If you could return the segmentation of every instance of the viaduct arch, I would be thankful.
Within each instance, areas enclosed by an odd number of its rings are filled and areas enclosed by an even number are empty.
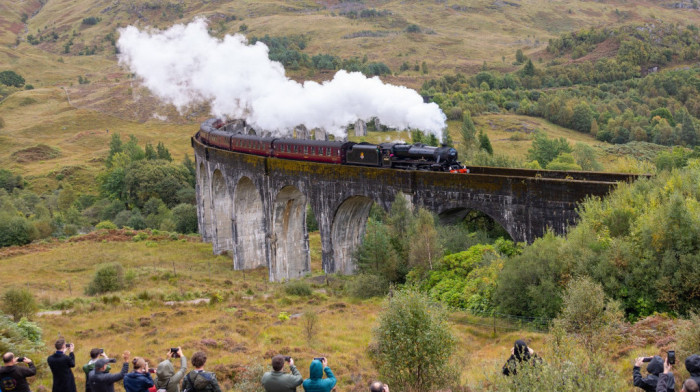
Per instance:
[[[323,268],[326,273],[352,274],[355,269],[350,255],[361,242],[371,206],[376,203],[388,210],[399,192],[405,194],[413,205],[426,208],[447,220],[463,218],[467,210],[477,210],[487,215],[504,228],[515,241],[531,242],[550,228],[561,235],[577,218],[576,206],[587,196],[604,196],[614,188],[617,182],[635,179],[634,175],[606,173],[562,172],[498,168],[470,167],[470,174],[457,174],[334,165],[271,158],[231,152],[205,146],[193,137],[197,171],[197,203],[199,228],[204,241],[212,242],[214,253],[232,252],[234,269],[249,269],[267,265],[270,280],[279,281],[297,278],[311,272],[305,206],[310,205],[316,217],[321,235]]]

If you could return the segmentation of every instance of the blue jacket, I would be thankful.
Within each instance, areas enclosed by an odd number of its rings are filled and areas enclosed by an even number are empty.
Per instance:
[[[124,387],[127,392],[146,392],[150,387],[154,386],[154,382],[152,379],[150,374],[146,373],[135,372],[127,373],[124,379]]]
[[[310,378],[303,381],[303,387],[306,392],[330,392],[336,384],[336,379],[328,366],[324,369],[321,362],[317,360],[313,360],[310,366]],[[324,370],[327,378],[323,379],[323,374]]]

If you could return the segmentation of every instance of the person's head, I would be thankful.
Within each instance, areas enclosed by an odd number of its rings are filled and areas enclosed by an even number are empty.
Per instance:
[[[65,339],[61,338],[59,338],[55,343],[55,347],[57,351],[61,351],[65,350],[66,346],[66,344]]]
[[[95,371],[104,372],[109,362],[108,360],[104,358],[99,358],[95,363]]]
[[[665,362],[663,358],[657,355],[651,358],[651,360],[647,366],[647,369],[648,373],[652,374],[657,375],[661,374],[664,370],[664,362]]]
[[[700,375],[700,355],[696,354],[693,354],[686,358],[685,362],[685,366],[687,370],[691,375],[695,376]]]
[[[694,381],[691,377],[683,383],[682,392],[699,392],[699,387],[695,380]]]
[[[3,355],[3,362],[5,366],[15,365],[14,364],[14,360],[15,358],[13,353],[12,352],[8,352]]]
[[[207,358],[206,353],[202,352],[203,351],[199,351],[195,353],[194,353],[191,360],[192,364],[195,368],[201,368],[205,365]]]
[[[147,364],[145,360],[143,358],[139,357],[135,357],[132,361],[134,371],[144,372],[147,368]]]
[[[101,349],[97,348],[93,348],[92,350],[91,348],[90,355],[91,359],[96,359],[101,353]]]
[[[525,341],[521,340],[516,340],[514,344],[514,349],[513,353],[516,359],[520,361],[524,360],[528,360],[530,357],[530,353],[527,345]]]
[[[271,361],[272,367],[274,371],[280,371],[284,368],[285,357],[281,355],[275,355],[272,359]]]
[[[370,386],[370,392],[383,392],[384,388],[384,384],[378,381],[374,381]]]

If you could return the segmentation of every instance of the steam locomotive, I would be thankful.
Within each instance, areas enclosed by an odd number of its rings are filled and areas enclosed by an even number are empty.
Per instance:
[[[458,155],[455,149],[447,146],[435,147],[422,144],[384,143],[377,145],[365,142],[360,143],[336,141],[322,141],[286,138],[264,137],[227,132],[224,122],[219,119],[209,119],[201,124],[199,131],[194,138],[206,145],[226,150],[263,156],[335,164],[415,170],[437,171],[459,173],[466,173],[467,171],[458,160]]]

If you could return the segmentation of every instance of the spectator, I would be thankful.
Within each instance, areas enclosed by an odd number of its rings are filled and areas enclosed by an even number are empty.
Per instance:
[[[511,355],[502,368],[502,373],[507,376],[517,374],[517,368],[523,365],[524,362],[533,366],[542,361],[537,356],[532,348],[529,348],[524,340],[515,340],[514,346],[511,350]]]
[[[106,369],[109,362],[107,359],[101,358],[96,361],[94,370],[91,371],[88,378],[90,386],[92,392],[114,392],[114,383],[122,380],[129,370],[129,362],[130,355],[129,351],[125,351],[122,356],[124,362],[120,373],[112,374],[107,373]]]
[[[659,377],[656,389],[656,392],[667,392],[668,388],[667,384],[673,382],[673,374],[671,373],[672,365],[668,364],[667,358],[664,362],[664,371]],[[698,392],[698,385],[692,378],[688,378],[683,384],[681,392]]]
[[[177,347],[178,351],[174,354],[170,349],[165,357],[168,357],[157,366],[156,379],[155,385],[157,389],[162,389],[168,392],[180,392],[180,383],[187,371],[187,361],[180,347]],[[169,359],[173,357],[180,357],[181,367],[176,374],[173,366]]]
[[[642,389],[648,392],[655,392],[657,389],[657,385],[659,380],[659,376],[664,370],[664,360],[659,356],[652,357],[647,366],[648,377],[642,378],[640,370],[645,357],[640,357],[636,358],[633,370],[633,385]],[[672,373],[668,374],[667,392],[674,392],[675,388],[675,381]]]
[[[378,381],[374,381],[370,386],[370,392],[389,392],[389,388],[387,384],[382,383]]]
[[[93,348],[90,352],[90,356],[91,358],[88,363],[83,366],[83,370],[86,376],[86,392],[91,392],[89,381],[89,375],[92,370],[94,370],[96,361],[101,357],[108,359],[106,355],[102,349],[97,348]],[[106,371],[107,372],[111,371],[111,366],[107,364]]]
[[[280,355],[276,355],[271,360],[273,371],[265,373],[262,378],[262,384],[266,392],[284,392],[295,391],[298,386],[302,384],[303,378],[295,366],[293,358]],[[286,358],[289,363],[291,374],[282,372]]]
[[[124,387],[127,392],[148,392],[149,388],[153,387],[154,383],[149,371],[148,363],[142,357],[135,357],[132,362],[133,364],[133,371],[124,376]]]
[[[13,353],[9,352],[3,355],[3,365],[0,369],[0,390],[16,392],[30,392],[29,385],[25,378],[36,375],[36,368],[34,364],[30,359],[25,357],[21,358],[16,358]],[[28,368],[16,365],[21,362],[28,364]]]
[[[56,352],[47,358],[47,362],[51,370],[53,377],[53,392],[77,392],[74,376],[71,369],[75,367],[74,346],[73,344],[67,344],[63,338],[59,338],[55,344]],[[64,354],[68,351],[68,355]]]
[[[195,392],[221,392],[221,390],[215,375],[213,373],[204,371],[204,366],[207,359],[205,352],[200,351],[193,354],[191,361],[195,369],[186,375],[182,385],[183,390]]]
[[[700,355],[694,354],[685,359],[685,366],[687,370],[690,374],[691,379],[696,382],[696,384],[700,385]]]
[[[334,387],[336,383],[336,379],[328,365],[328,360],[324,357],[321,361],[315,359],[311,362],[310,369],[310,378],[303,381],[303,387],[306,392],[330,392]],[[325,372],[327,378],[322,380],[323,372]]]

